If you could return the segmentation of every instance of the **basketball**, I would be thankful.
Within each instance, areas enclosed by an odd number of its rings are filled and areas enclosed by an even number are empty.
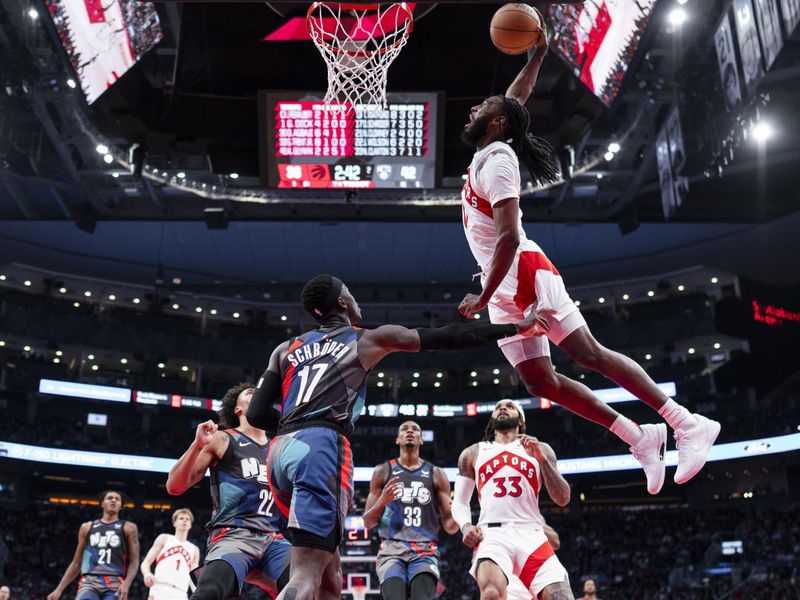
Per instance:
[[[503,6],[495,12],[490,25],[490,36],[495,46],[504,53],[514,55],[523,53],[534,46],[542,32],[540,19],[538,14],[531,6],[521,3],[512,3]]]

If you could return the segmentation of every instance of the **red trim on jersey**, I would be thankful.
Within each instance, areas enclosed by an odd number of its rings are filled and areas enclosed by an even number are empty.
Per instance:
[[[555,554],[553,549],[549,542],[545,540],[528,558],[520,573],[519,578],[526,588],[530,588],[530,586],[542,566],[549,558]]]
[[[290,386],[294,378],[296,367],[290,363],[290,364],[284,376],[282,383],[282,398],[285,400]],[[303,345],[303,340],[296,339],[294,343],[287,349],[287,355]]]
[[[463,196],[465,203],[488,217],[493,219],[493,209],[491,203],[485,199],[477,195],[474,191],[471,185],[471,173],[468,167],[467,179],[465,182],[463,189]],[[464,215],[464,224],[467,225],[467,217],[465,212]]]
[[[271,481],[269,466],[269,456],[271,452],[272,446],[274,443],[280,436],[276,436],[269,442],[267,458],[267,482],[274,502],[280,511],[284,518],[288,519],[290,514],[290,507],[285,505],[281,502],[277,493]]]
[[[535,303],[537,298],[535,286],[535,281],[536,275],[539,270],[549,271],[558,276],[559,272],[549,259],[542,252],[525,251],[520,253],[518,258],[517,289],[514,299],[515,305],[523,311]]]
[[[229,528],[225,527],[220,530],[219,534],[210,537],[209,544],[215,543],[223,538],[229,530]]]
[[[533,490],[534,494],[538,499],[539,491],[539,487],[538,470],[535,466],[534,460],[530,458],[524,458],[515,453],[507,451],[503,451],[492,458],[484,462],[479,468],[476,474],[476,480],[479,496],[484,485],[489,482],[500,469],[504,467],[510,467],[523,475],[523,479],[527,480]]]
[[[352,480],[352,453],[350,449],[350,444],[348,438],[341,436],[342,444],[342,463],[340,473],[340,489],[344,489],[345,486],[350,487]]]

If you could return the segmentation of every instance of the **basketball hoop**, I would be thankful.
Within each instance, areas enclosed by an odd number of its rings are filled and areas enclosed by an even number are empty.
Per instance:
[[[314,2],[307,13],[307,25],[310,36],[326,63],[328,84],[325,100],[327,106],[345,103],[366,105],[368,111],[387,107],[386,93],[388,68],[399,54],[413,28],[413,13],[405,2],[387,5],[379,4],[341,4],[333,2]]]
[[[350,573],[347,577],[347,588],[343,591],[350,593],[354,600],[365,600],[367,592],[369,591],[370,585],[370,575],[367,573]]]

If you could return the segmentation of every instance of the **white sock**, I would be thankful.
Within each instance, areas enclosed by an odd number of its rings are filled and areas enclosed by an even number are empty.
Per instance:
[[[623,415],[619,415],[612,424],[609,430],[616,435],[630,446],[635,446],[643,435],[638,425]]]
[[[670,398],[661,408],[658,412],[673,429],[688,429],[694,426],[697,422],[693,415],[684,407]]]

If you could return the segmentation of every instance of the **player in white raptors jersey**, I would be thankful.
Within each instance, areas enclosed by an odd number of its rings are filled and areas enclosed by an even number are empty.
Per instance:
[[[541,63],[547,51],[546,35],[540,35],[541,44],[503,96],[493,96],[471,109],[470,118],[462,133],[463,140],[476,149],[462,193],[463,225],[470,248],[482,271],[480,294],[467,294],[458,308],[463,315],[470,316],[488,307],[491,323],[508,323],[517,321],[534,308],[546,318],[550,327],[546,338],[506,338],[498,343],[511,365],[517,369],[531,394],[549,399],[580,415],[609,429],[628,444],[647,474],[648,490],[652,495],[660,491],[665,475],[664,454],[667,430],[664,424],[638,426],[603,403],[585,386],[555,372],[550,359],[549,341],[558,346],[580,365],[598,372],[627,390],[659,413],[675,431],[679,457],[674,479],[677,484],[685,483],[701,469],[720,430],[719,423],[690,412],[665,395],[639,365],[629,358],[602,346],[592,335],[576,304],[569,297],[559,272],[536,243],[526,238],[520,207],[520,161],[529,169],[535,183],[555,183],[559,178],[552,159],[553,150],[547,142],[528,133],[530,119],[525,105],[533,89]]]
[[[543,485],[552,500],[560,506],[567,506],[570,498],[570,487],[558,471],[555,453],[548,445],[524,434],[525,428],[524,414],[512,400],[501,400],[496,405],[487,427],[485,440],[464,450],[459,459],[452,513],[462,532],[464,544],[475,549],[470,572],[478,583],[482,600],[507,600],[509,583],[516,576],[532,596],[544,600],[573,600],[566,571],[558,559],[544,530],[545,522],[539,510],[539,496]],[[470,501],[476,485],[481,509],[477,525],[472,524]]]
[[[144,577],[144,584],[150,588],[148,600],[186,600],[190,587],[194,589],[189,573],[199,565],[199,548],[186,539],[193,522],[193,513],[188,509],[178,509],[173,513],[172,520],[175,530],[173,534],[159,534],[142,563],[140,569]],[[151,571],[150,565],[155,561],[156,565],[154,575]]]

